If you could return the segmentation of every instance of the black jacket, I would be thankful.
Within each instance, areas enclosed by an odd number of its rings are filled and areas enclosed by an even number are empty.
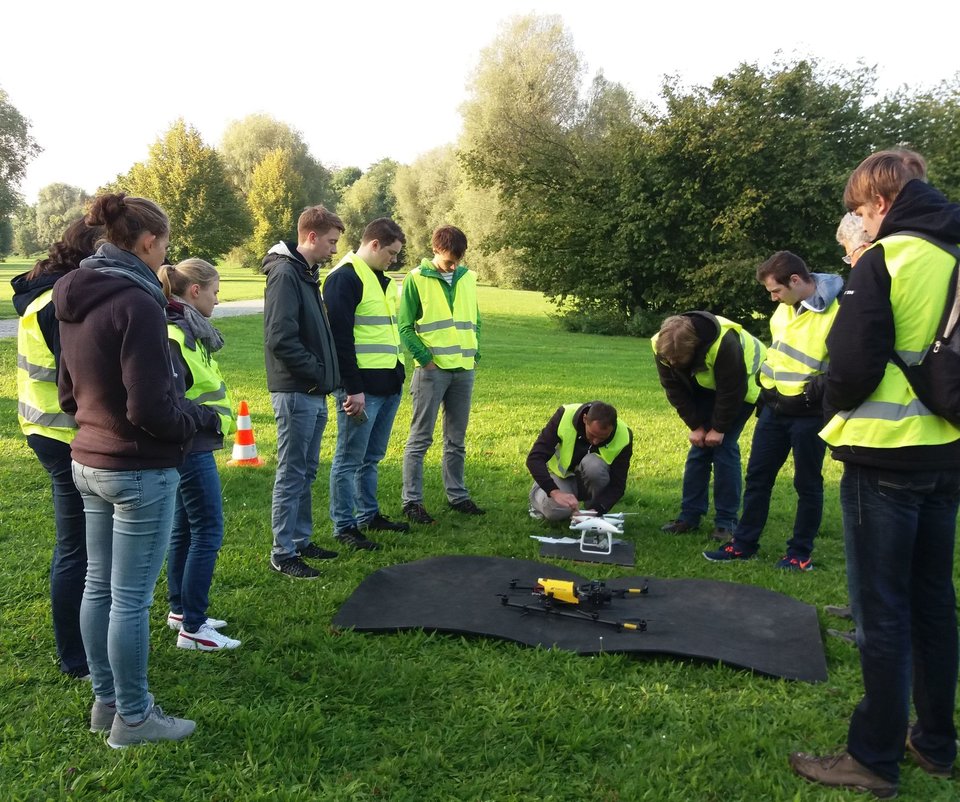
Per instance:
[[[560,406],[543,429],[529,452],[526,462],[527,467],[535,482],[548,494],[558,487],[550,475],[547,463],[554,455],[559,441],[559,425],[564,413],[564,407]],[[632,455],[633,433],[628,429],[630,433],[630,441],[618,455],[610,466],[610,481],[606,488],[594,499],[585,499],[587,507],[601,514],[606,513],[621,499],[625,491],[627,476]],[[605,445],[609,440],[595,447],[585,438],[585,426],[582,419],[585,412],[589,410],[591,404],[584,404],[577,409],[574,416],[574,424],[577,435],[569,468],[571,472],[578,466],[587,453],[596,452],[600,446]],[[611,440],[616,430],[611,433]]]
[[[261,271],[266,274],[264,313],[264,344],[268,391],[274,392],[297,392],[326,395],[341,384],[334,343],[319,289],[317,267],[311,268],[296,249],[296,244],[280,242],[264,257]]]
[[[354,335],[355,313],[363,294],[363,285],[352,264],[344,264],[327,276],[324,286],[323,296],[327,308],[331,330],[335,341],[342,384],[348,394],[368,393],[372,395],[383,396],[398,394],[402,391],[405,374],[403,362],[399,358],[394,368],[360,369],[357,364]],[[391,278],[381,271],[373,271],[385,292],[397,292]]]
[[[727,431],[741,413],[748,389],[748,381],[755,381],[755,377],[747,377],[742,344],[735,331],[728,331],[721,341],[714,365],[716,390],[705,389],[694,380],[693,373],[704,370],[706,354],[720,335],[721,327],[715,315],[705,312],[691,312],[683,314],[692,321],[699,343],[689,369],[679,370],[662,363],[660,359],[656,359],[659,378],[668,400],[691,431],[701,427],[723,433]]]
[[[882,243],[866,251],[852,270],[840,309],[827,339],[830,361],[825,383],[825,403],[829,412],[852,409],[867,399],[880,383],[894,349],[895,335],[893,311],[890,298],[891,280],[885,261],[883,248]],[[960,243],[960,205],[950,202],[937,190],[918,180],[913,180],[903,188],[880,225],[877,239],[903,231],[918,231],[950,243]],[[903,471],[960,469],[960,440],[952,443],[934,446],[916,446],[886,449],[845,446],[833,449],[832,455],[837,460],[873,467]]]

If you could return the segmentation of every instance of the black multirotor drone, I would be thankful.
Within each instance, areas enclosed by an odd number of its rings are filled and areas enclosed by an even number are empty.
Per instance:
[[[645,619],[631,619],[617,620],[601,617],[601,611],[610,608],[613,599],[635,598],[649,593],[646,581],[641,588],[610,589],[603,581],[594,580],[577,585],[574,581],[545,578],[539,578],[536,585],[530,586],[519,585],[519,580],[511,580],[510,591],[530,591],[535,601],[521,604],[508,594],[498,594],[503,606],[521,609],[525,613],[538,613],[589,621],[614,627],[619,631],[644,632],[648,626]]]

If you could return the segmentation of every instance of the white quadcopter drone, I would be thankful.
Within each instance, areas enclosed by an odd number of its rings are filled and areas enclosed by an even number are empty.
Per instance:
[[[571,517],[570,529],[580,532],[580,549],[582,553],[610,555],[614,544],[614,536],[624,534],[624,513],[619,513],[600,515],[591,510],[581,510]]]

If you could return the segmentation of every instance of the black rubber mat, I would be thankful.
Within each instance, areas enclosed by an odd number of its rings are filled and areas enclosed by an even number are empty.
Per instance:
[[[636,587],[647,582],[648,594],[632,598],[615,599],[600,611],[601,617],[615,622],[645,620],[646,631],[620,631],[613,625],[505,607],[499,596],[506,593],[513,603],[539,606],[539,600],[528,591],[510,591],[511,580],[531,588],[541,578],[572,580],[579,584],[593,578],[534,561],[464,556],[443,556],[383,568],[365,579],[332,619],[334,626],[379,633],[415,629],[495,637],[531,646],[554,647],[587,655],[605,651],[662,654],[716,661],[768,675],[810,682],[826,681],[827,671],[815,608],[783,594],[748,585],[700,579],[617,578],[606,581],[609,589]]]
[[[591,563],[612,564],[633,567],[635,563],[635,544],[627,542],[613,544],[610,555],[597,552],[585,552],[581,550],[579,543],[558,543],[540,542],[539,557],[564,559],[579,562]]]

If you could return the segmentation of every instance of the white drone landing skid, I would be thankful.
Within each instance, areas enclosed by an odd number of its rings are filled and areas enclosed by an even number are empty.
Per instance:
[[[580,549],[581,553],[611,555],[614,541],[614,535],[622,535],[624,531],[624,522],[623,513],[610,514],[601,516],[591,511],[581,511],[571,517],[570,528],[581,533],[580,542]]]

